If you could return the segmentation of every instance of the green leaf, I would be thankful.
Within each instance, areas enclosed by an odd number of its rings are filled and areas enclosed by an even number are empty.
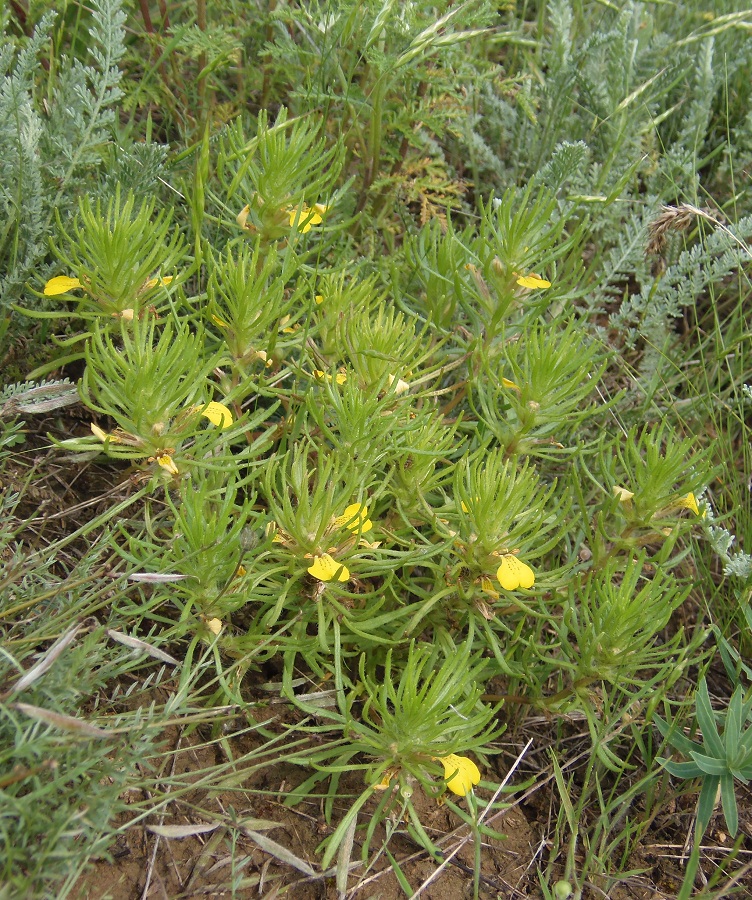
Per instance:
[[[737,686],[733,693],[727,709],[724,734],[724,740],[726,751],[726,758],[730,763],[736,760],[738,755],[740,738],[744,724],[742,708],[742,690],[741,686]]]
[[[715,776],[721,776],[727,773],[728,769],[724,760],[722,760],[702,754],[693,751],[691,755],[697,765],[704,773]]]
[[[736,834],[738,829],[738,810],[735,795],[733,775],[728,771],[721,779],[721,799],[724,816],[729,833],[733,838]]]
[[[720,781],[720,777],[714,776],[709,776],[704,779],[698,802],[695,835],[696,840],[699,841],[707,828],[713,813],[715,807],[717,794]]]
[[[387,848],[385,848],[385,852],[392,868],[392,870],[401,888],[404,892],[406,897],[412,897],[414,892],[407,879],[396,860]]]
[[[704,772],[693,762],[677,762],[660,758],[657,760],[670,774],[684,778],[691,778],[701,776]]]
[[[725,758],[725,749],[718,733],[715,717],[712,708],[705,678],[700,681],[696,697],[696,715],[707,749],[718,759]]]
[[[353,819],[356,818],[360,809],[372,795],[372,791],[366,790],[357,799],[352,805],[334,832],[328,840],[326,849],[321,862],[322,869],[327,869],[331,863],[338,850],[339,846],[344,839],[346,834]]]

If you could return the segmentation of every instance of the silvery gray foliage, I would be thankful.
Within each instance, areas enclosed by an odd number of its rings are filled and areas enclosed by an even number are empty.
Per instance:
[[[704,520],[706,527],[706,533],[712,548],[722,560],[724,574],[728,577],[736,577],[747,580],[752,574],[752,556],[740,550],[733,551],[733,547],[736,542],[736,536],[723,527],[714,524],[714,518],[711,507],[706,503],[704,507]]]
[[[717,227],[700,242],[681,252],[676,260],[661,276],[647,278],[639,291],[626,298],[619,310],[612,318],[612,325],[627,330],[632,329],[631,334],[656,334],[670,319],[682,316],[685,308],[694,304],[697,297],[712,284],[716,284],[749,262],[749,252],[744,242],[752,233],[752,216],[742,217],[735,225]]]
[[[91,191],[113,137],[116,121],[116,107],[122,96],[120,63],[125,52],[125,17],[122,0],[93,0],[87,7],[91,13],[88,41],[89,62],[63,57],[56,60],[56,77],[48,81],[40,75],[40,59],[47,57],[56,16],[52,11],[43,15],[30,38],[13,37],[7,25],[0,39],[0,306],[6,309],[19,300],[29,280],[35,286],[50,273],[44,262],[49,252],[48,240],[58,214],[65,218],[83,189]]]

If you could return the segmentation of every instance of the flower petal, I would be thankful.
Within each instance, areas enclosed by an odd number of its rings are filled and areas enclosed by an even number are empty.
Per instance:
[[[504,388],[517,391],[518,393],[522,393],[520,387],[514,382],[506,378],[502,377],[501,381]]]
[[[695,515],[699,515],[699,508],[695,497],[693,493],[689,493],[677,502],[677,507],[691,510]]]
[[[157,286],[157,285],[168,286],[173,280],[175,276],[167,276],[163,277],[159,276],[155,276],[146,281],[142,289],[144,291],[148,290]]]
[[[495,589],[491,580],[488,576],[482,576],[480,583],[482,590],[490,595],[495,599],[499,599],[499,593]]]
[[[237,216],[236,220],[238,224],[241,228],[247,228],[247,221],[250,214],[250,205],[246,205]]]
[[[314,558],[314,562],[307,570],[309,574],[321,581],[327,582],[331,581],[336,577],[338,581],[345,582],[349,579],[350,574],[347,568],[327,554],[323,554]]]
[[[359,532],[362,534],[370,531],[373,527],[371,520],[367,518],[368,514],[368,508],[363,504],[355,503],[348,506],[342,515],[334,519],[335,525],[340,526],[344,525],[350,530],[355,533]]]
[[[517,284],[528,289],[546,289],[551,287],[551,282],[542,278],[534,273],[524,276],[517,277]]]
[[[502,587],[506,590],[514,590],[520,587],[526,588],[531,588],[535,580],[535,576],[532,568],[510,553],[502,557],[502,561],[497,571],[497,578]]]
[[[210,619],[206,619],[205,622],[210,631],[215,635],[219,635],[222,629],[222,623],[221,619],[215,617]]]
[[[392,780],[395,776],[395,772],[392,770],[387,770],[380,781],[371,785],[371,789],[375,791],[383,791],[389,789]]]
[[[323,380],[331,382],[332,378],[330,374],[321,370],[314,370],[313,373],[314,377],[318,380]],[[347,378],[346,373],[339,371],[341,372],[336,373],[335,378],[336,383],[341,386],[346,382]]]
[[[56,296],[81,287],[81,283],[79,279],[66,276],[58,276],[49,280],[45,285],[43,293],[48,296]]]
[[[615,485],[612,488],[613,495],[618,498],[619,502],[624,503],[628,503],[634,497],[634,493],[623,487]]]
[[[318,225],[323,221],[322,216],[326,211],[327,207],[321,204],[316,204],[310,209],[305,202],[301,207],[289,207],[285,210],[289,216],[289,222],[291,227],[295,227],[300,233],[308,233],[313,225]]]
[[[476,764],[470,758],[453,754],[439,759],[443,766],[447,785],[451,791],[459,796],[466,796],[481,779],[480,772]]]
[[[398,395],[407,391],[408,391],[410,386],[408,382],[407,382],[402,379],[396,379],[397,383],[396,382],[395,393]],[[389,373],[388,378],[388,383],[390,387],[394,384],[395,380],[395,376]]]
[[[158,464],[172,475],[178,475],[179,471],[172,458],[169,454],[165,454],[156,457],[156,461]]]
[[[109,441],[111,443],[120,443],[120,439],[116,436],[108,433],[92,422],[90,426],[93,435],[103,442]]]
[[[213,424],[223,429],[231,426],[233,421],[233,417],[231,412],[228,407],[221,403],[212,401],[207,404],[201,411],[201,415],[206,418]]]

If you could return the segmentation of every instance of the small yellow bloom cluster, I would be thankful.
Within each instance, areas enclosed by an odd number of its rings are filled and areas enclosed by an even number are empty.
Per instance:
[[[79,289],[87,289],[80,279],[68,276],[57,276],[47,281],[43,290],[45,296],[58,296]],[[138,291],[138,296],[159,285],[166,287],[174,280],[172,276],[156,276],[147,280]],[[135,317],[133,308],[128,308],[112,315],[127,320],[131,320]]]
[[[497,569],[496,576],[499,583],[504,590],[515,590],[521,587],[527,589],[533,586],[535,579],[534,572],[531,567],[517,558],[514,553],[506,551],[502,553],[494,553],[493,555],[501,557],[501,562]],[[498,593],[493,588],[491,580],[486,576],[481,576],[480,583],[484,591],[498,597]],[[463,512],[468,513],[469,509],[466,503],[461,499],[460,506]],[[476,502],[480,499],[476,496],[472,499]]]
[[[344,526],[355,535],[362,535],[370,531],[373,527],[373,523],[368,517],[368,508],[364,505],[357,502],[348,506],[342,515],[334,518],[330,531]],[[308,573],[320,581],[327,582],[332,580],[336,577],[339,582],[346,582],[350,577],[350,573],[346,566],[338,562],[328,553],[313,556],[313,563],[307,569]]]
[[[289,223],[291,227],[295,227],[300,233],[308,233],[314,225],[318,225],[322,223],[324,214],[328,211],[328,206],[318,203],[314,204],[311,209],[304,202],[300,208],[291,206],[284,208],[289,217]]]
[[[233,417],[229,408],[225,405],[214,400],[204,405],[194,405],[187,410],[193,413],[198,412],[215,426],[224,429],[230,427],[233,422]],[[141,438],[119,429],[111,433],[106,432],[93,422],[90,427],[94,436],[104,443],[117,444],[136,447],[143,446],[144,442]],[[179,471],[173,459],[174,447],[165,447],[163,451],[148,459],[149,462],[155,462],[172,475],[178,475]]]
[[[459,796],[466,796],[481,779],[480,771],[477,766],[470,758],[450,753],[447,757],[433,757],[434,760],[442,763],[444,770],[447,787],[455,794]],[[389,769],[384,775],[381,781],[372,786],[373,790],[381,791],[387,789],[399,770]]]
[[[660,510],[655,514],[654,518],[660,518],[677,512],[682,509],[687,509],[691,511],[696,515],[700,515],[700,511],[695,495],[690,492],[674,501],[662,510]],[[629,507],[635,494],[622,486],[615,485],[612,488],[612,493],[625,507]]]
[[[317,203],[310,207],[304,202],[299,206],[288,205],[273,214],[276,221],[279,216],[284,216],[288,218],[290,227],[294,227],[298,231],[302,233],[308,233],[314,225],[320,225],[329,207],[323,204]],[[251,210],[251,205],[247,204],[236,217],[236,221],[242,229],[252,232],[256,230],[254,226],[248,222]],[[253,202],[257,209],[265,205],[262,199],[257,194]]]
[[[340,581],[345,583],[350,577],[350,570],[332,556],[345,546],[352,546],[354,536],[373,548],[379,544],[371,544],[362,537],[373,529],[373,523],[368,517],[368,507],[360,502],[347,506],[342,515],[333,517],[324,535],[326,539],[343,528],[350,533],[345,541],[341,541],[338,546],[329,547],[327,552],[306,553],[304,558],[312,560],[306,571],[320,582]],[[292,547],[296,546],[295,541],[276,525],[274,531],[273,542]]]

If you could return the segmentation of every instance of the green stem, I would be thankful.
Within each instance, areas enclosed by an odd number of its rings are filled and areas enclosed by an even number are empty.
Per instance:
[[[373,101],[369,131],[369,160],[364,177],[362,188],[356,211],[361,212],[365,207],[369,190],[376,178],[380,167],[383,107],[386,86],[383,78],[379,77],[374,87],[372,94]]]
[[[198,96],[199,118],[199,125],[204,127],[208,118],[207,99],[207,81],[206,76],[202,74],[207,64],[207,57],[206,53],[200,53],[198,60],[199,75],[198,78]],[[204,33],[207,29],[206,0],[196,0],[196,15],[198,28]]]

